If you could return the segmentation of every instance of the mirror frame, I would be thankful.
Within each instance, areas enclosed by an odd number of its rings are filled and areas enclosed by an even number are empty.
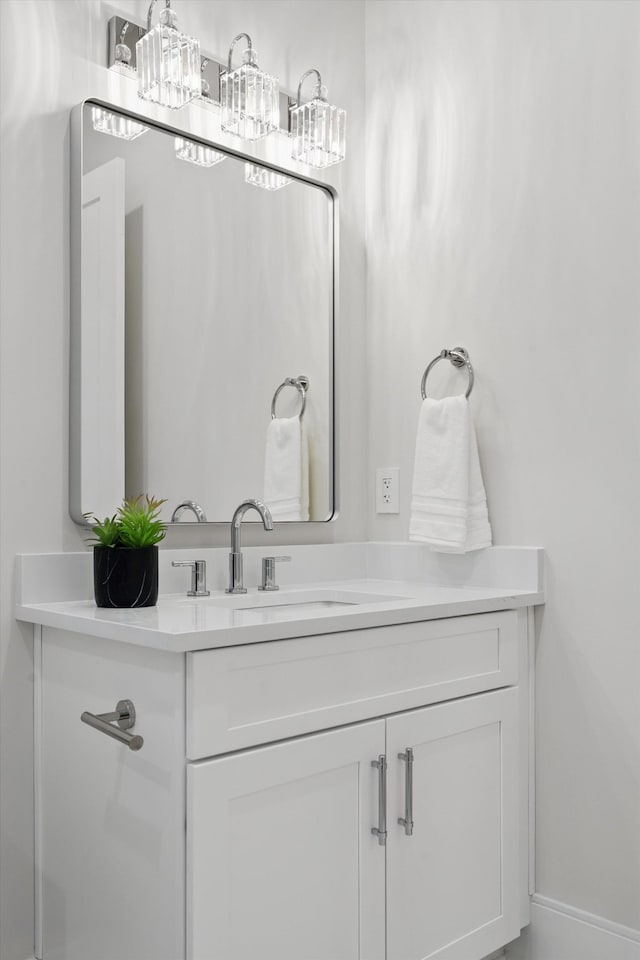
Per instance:
[[[87,97],[71,110],[70,141],[70,330],[69,346],[70,366],[69,401],[69,512],[72,520],[85,527],[89,525],[84,512],[93,511],[86,500],[92,498],[83,465],[87,457],[96,458],[101,468],[101,480],[115,511],[125,495],[125,461],[124,348],[122,352],[122,370],[118,371],[118,387],[113,396],[114,433],[119,439],[109,441],[95,436],[91,429],[86,415],[91,406],[88,386],[91,381],[91,371],[82,368],[82,351],[91,334],[89,323],[84,323],[82,315],[82,252],[83,230],[82,222],[84,150],[83,129],[84,109],[90,106],[97,106],[132,118],[155,130],[174,136],[181,136],[213,148],[242,161],[253,162],[299,181],[323,189],[332,203],[332,228],[331,237],[333,242],[331,303],[332,307],[332,338],[330,356],[332,367],[332,382],[329,394],[329,422],[331,429],[331,440],[328,452],[332,493],[331,514],[324,520],[282,521],[300,527],[307,524],[324,524],[336,520],[339,514],[337,397],[338,373],[337,356],[339,268],[339,204],[337,190],[331,185],[255,157],[212,140],[194,135],[187,129],[160,122],[126,108],[95,97]],[[167,524],[167,529],[208,525],[225,526],[232,520],[225,521],[181,521]]]

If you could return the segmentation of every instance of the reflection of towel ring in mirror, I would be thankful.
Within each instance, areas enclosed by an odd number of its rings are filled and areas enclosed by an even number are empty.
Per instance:
[[[427,367],[423,375],[421,385],[421,392],[423,399],[427,399],[426,392],[426,381],[429,373],[436,363],[443,359],[449,359],[454,366],[459,368],[466,365],[469,377],[469,382],[465,397],[468,398],[472,390],[474,382],[474,372],[466,349],[461,347],[457,347],[451,350],[443,349],[440,354],[431,361]]]
[[[276,419],[276,405],[277,399],[280,393],[285,387],[290,386],[295,387],[299,392],[301,396],[301,407],[298,415],[300,419],[303,417],[306,405],[306,396],[309,385],[309,378],[302,375],[296,378],[287,377],[279,386],[276,390],[272,400],[271,409],[271,415],[272,419]]]

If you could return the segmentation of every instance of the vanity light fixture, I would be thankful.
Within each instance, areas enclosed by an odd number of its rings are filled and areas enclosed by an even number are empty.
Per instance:
[[[131,31],[132,35],[137,34],[139,39],[143,34],[142,29],[134,26],[129,20],[124,20],[118,33],[117,38],[112,39],[111,32],[115,27],[115,22],[113,29],[110,24],[110,44],[115,43],[113,51],[113,61],[110,65],[110,68],[126,75],[130,74],[135,77],[135,69],[132,65],[132,50],[129,44],[131,41],[127,34]]]
[[[259,69],[250,36],[242,32],[233,39],[225,64],[201,51],[197,41],[177,32],[175,16],[167,0],[161,14],[161,24],[151,28],[152,11],[157,0],[151,0],[147,18],[147,27],[118,15],[111,16],[108,25],[108,67],[124,76],[136,79],[140,96],[164,106],[178,107],[191,100],[219,112],[222,129],[250,141],[259,139],[276,130],[288,136],[296,130],[296,158],[319,168],[344,159],[345,111],[328,104],[318,71],[312,69],[303,75],[298,91],[298,100],[281,90],[277,78]],[[317,74],[318,83],[313,100],[302,105],[300,87],[310,74]],[[234,46],[244,37],[246,45],[243,64],[231,70]]]
[[[92,106],[91,111],[92,123],[94,130],[114,136],[118,138],[130,141],[135,139],[145,133],[149,129],[146,125],[137,122],[125,116],[114,113],[97,106]]]
[[[201,88],[201,98],[204,100],[210,100],[210,93],[211,93],[209,81],[205,78],[205,71],[210,61],[210,59],[204,56],[201,61],[201,80],[200,84]]]
[[[326,89],[323,85],[319,71],[313,68],[303,74],[298,85],[297,102],[290,110],[290,128],[292,139],[292,158],[317,168],[322,168],[343,161],[345,157],[345,144],[346,110],[328,104],[326,96]],[[304,82],[313,73],[317,78],[313,99],[303,104],[301,97],[301,89]]]
[[[277,78],[260,70],[256,58],[256,53],[252,48],[251,38],[245,33],[241,33],[233,39],[229,50],[227,68],[220,76],[220,95],[222,112],[221,123],[222,129],[251,141],[261,139],[279,127],[279,82]],[[243,63],[232,72],[231,64],[234,45],[244,37],[248,41]]]
[[[224,160],[225,155],[206,145],[199,143],[180,137],[174,139],[176,158],[204,167],[210,167]]]
[[[245,182],[260,187],[269,191],[274,191],[280,189],[288,184],[292,182],[290,178],[277,172],[252,163],[245,163]]]
[[[136,62],[138,82],[138,95],[144,99],[175,109],[182,107],[201,95],[201,62],[199,41],[178,31],[176,14],[170,7],[170,0],[165,0],[165,6],[160,15],[160,23],[152,27],[152,15],[156,0],[151,0],[147,20],[147,32],[136,44]]]

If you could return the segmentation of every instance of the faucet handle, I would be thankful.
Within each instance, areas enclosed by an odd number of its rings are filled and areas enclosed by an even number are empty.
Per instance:
[[[287,562],[292,560],[291,556],[267,556],[262,558],[262,583],[257,589],[261,591],[275,591],[279,590],[279,586],[275,583],[275,566],[276,562]]]
[[[172,561],[172,567],[190,567],[192,571],[191,580],[191,587],[187,592],[187,596],[197,597],[210,596],[210,591],[206,589],[206,561],[202,560],[194,561]]]

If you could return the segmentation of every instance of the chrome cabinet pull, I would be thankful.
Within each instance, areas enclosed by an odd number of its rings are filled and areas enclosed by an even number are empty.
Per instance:
[[[387,814],[386,810],[387,778],[387,761],[385,755],[379,755],[378,761],[371,761],[371,766],[378,769],[378,827],[371,828],[371,833],[378,837],[378,843],[383,846],[386,845],[387,833]]]
[[[136,718],[135,708],[133,702],[127,699],[118,701],[115,711],[96,715],[86,711],[81,714],[81,721],[128,746],[133,751],[140,750],[144,742],[142,736],[125,732],[134,726]]]
[[[414,756],[412,748],[407,748],[405,752],[398,753],[398,759],[402,760],[406,763],[405,770],[405,816],[398,818],[398,824],[404,826],[404,831],[406,836],[412,836],[414,824],[413,819],[413,768]]]

